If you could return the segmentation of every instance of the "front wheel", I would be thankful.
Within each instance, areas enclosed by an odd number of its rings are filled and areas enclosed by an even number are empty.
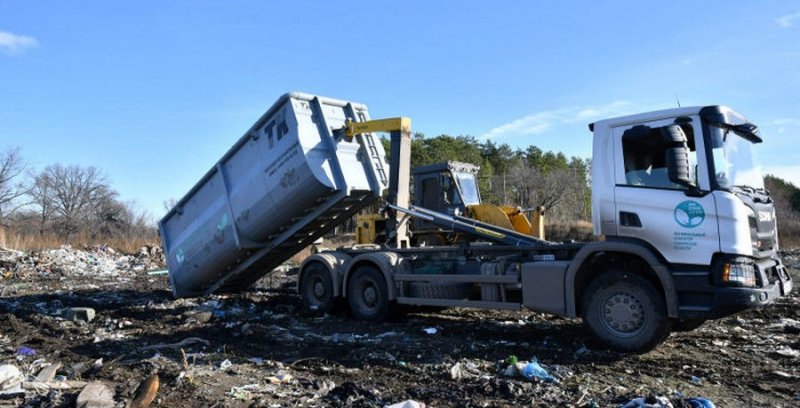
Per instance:
[[[379,322],[385,320],[389,313],[389,299],[387,285],[386,281],[382,273],[372,266],[361,266],[354,271],[352,276],[349,280],[347,294],[348,302],[352,313],[357,319],[366,321]]]
[[[582,315],[585,323],[598,339],[611,348],[620,351],[648,351],[664,340],[669,334],[669,322],[663,298],[651,283],[639,275],[620,272],[608,272],[597,277],[587,286],[582,295]]]

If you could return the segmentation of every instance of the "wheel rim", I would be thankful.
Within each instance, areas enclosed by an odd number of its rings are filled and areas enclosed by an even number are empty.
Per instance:
[[[347,300],[351,311],[356,318],[360,320],[377,322],[382,321],[388,316],[389,306],[389,295],[386,281],[380,271],[371,267],[362,267],[357,269],[347,283]]]
[[[309,277],[309,284],[307,290],[308,296],[312,304],[316,306],[320,306],[324,304],[327,300],[329,296],[329,291],[326,287],[326,285],[321,276],[314,275]]]
[[[378,308],[381,301],[381,297],[376,282],[365,276],[358,286],[359,289],[357,299],[358,299],[358,303],[361,309],[368,314],[374,313]]]
[[[599,304],[601,320],[605,328],[616,336],[623,337],[633,337],[643,330],[647,320],[647,316],[643,305],[639,299],[631,293],[623,292],[616,292],[609,295]]]
[[[313,288],[314,294],[318,299],[320,299],[324,297],[326,292],[325,289],[324,284],[320,281],[322,280],[317,280],[314,284]]]
[[[377,300],[378,295],[376,289],[371,285],[370,285],[363,289],[363,298],[366,305],[370,307],[375,307]]]

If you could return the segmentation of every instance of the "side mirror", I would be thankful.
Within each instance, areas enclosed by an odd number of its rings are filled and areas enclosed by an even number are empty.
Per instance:
[[[676,125],[669,125],[661,128],[661,134],[666,146],[666,161],[668,176],[670,181],[679,185],[692,189],[697,189],[692,180],[689,159],[689,149],[687,145],[687,138],[680,126]]]

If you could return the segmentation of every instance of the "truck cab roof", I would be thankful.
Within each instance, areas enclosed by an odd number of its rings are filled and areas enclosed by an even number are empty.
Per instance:
[[[681,116],[687,116],[699,114],[705,118],[728,122],[731,121],[735,122],[746,121],[743,116],[724,105],[708,105],[706,106],[695,106],[674,108],[641,113],[630,115],[606,119],[588,124],[590,131],[594,131],[595,127],[613,127],[624,126],[629,124],[640,123]]]

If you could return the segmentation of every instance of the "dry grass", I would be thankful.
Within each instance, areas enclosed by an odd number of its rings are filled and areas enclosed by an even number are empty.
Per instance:
[[[545,238],[550,241],[558,242],[570,240],[581,241],[589,241],[594,240],[592,226],[591,222],[579,220],[570,222],[547,224],[545,226]]]
[[[781,221],[778,224],[779,242],[780,248],[800,248],[800,222],[793,220]]]
[[[135,254],[144,246],[148,245],[153,246],[161,246],[160,239],[155,236],[146,237],[141,236],[103,238],[99,239],[84,235],[77,235],[66,240],[61,237],[54,234],[33,235],[15,234],[6,234],[4,244],[0,238],[0,246],[11,249],[23,251],[51,249],[59,247],[63,245],[70,245],[74,248],[80,248],[85,249],[101,245],[107,245],[124,254]]]

